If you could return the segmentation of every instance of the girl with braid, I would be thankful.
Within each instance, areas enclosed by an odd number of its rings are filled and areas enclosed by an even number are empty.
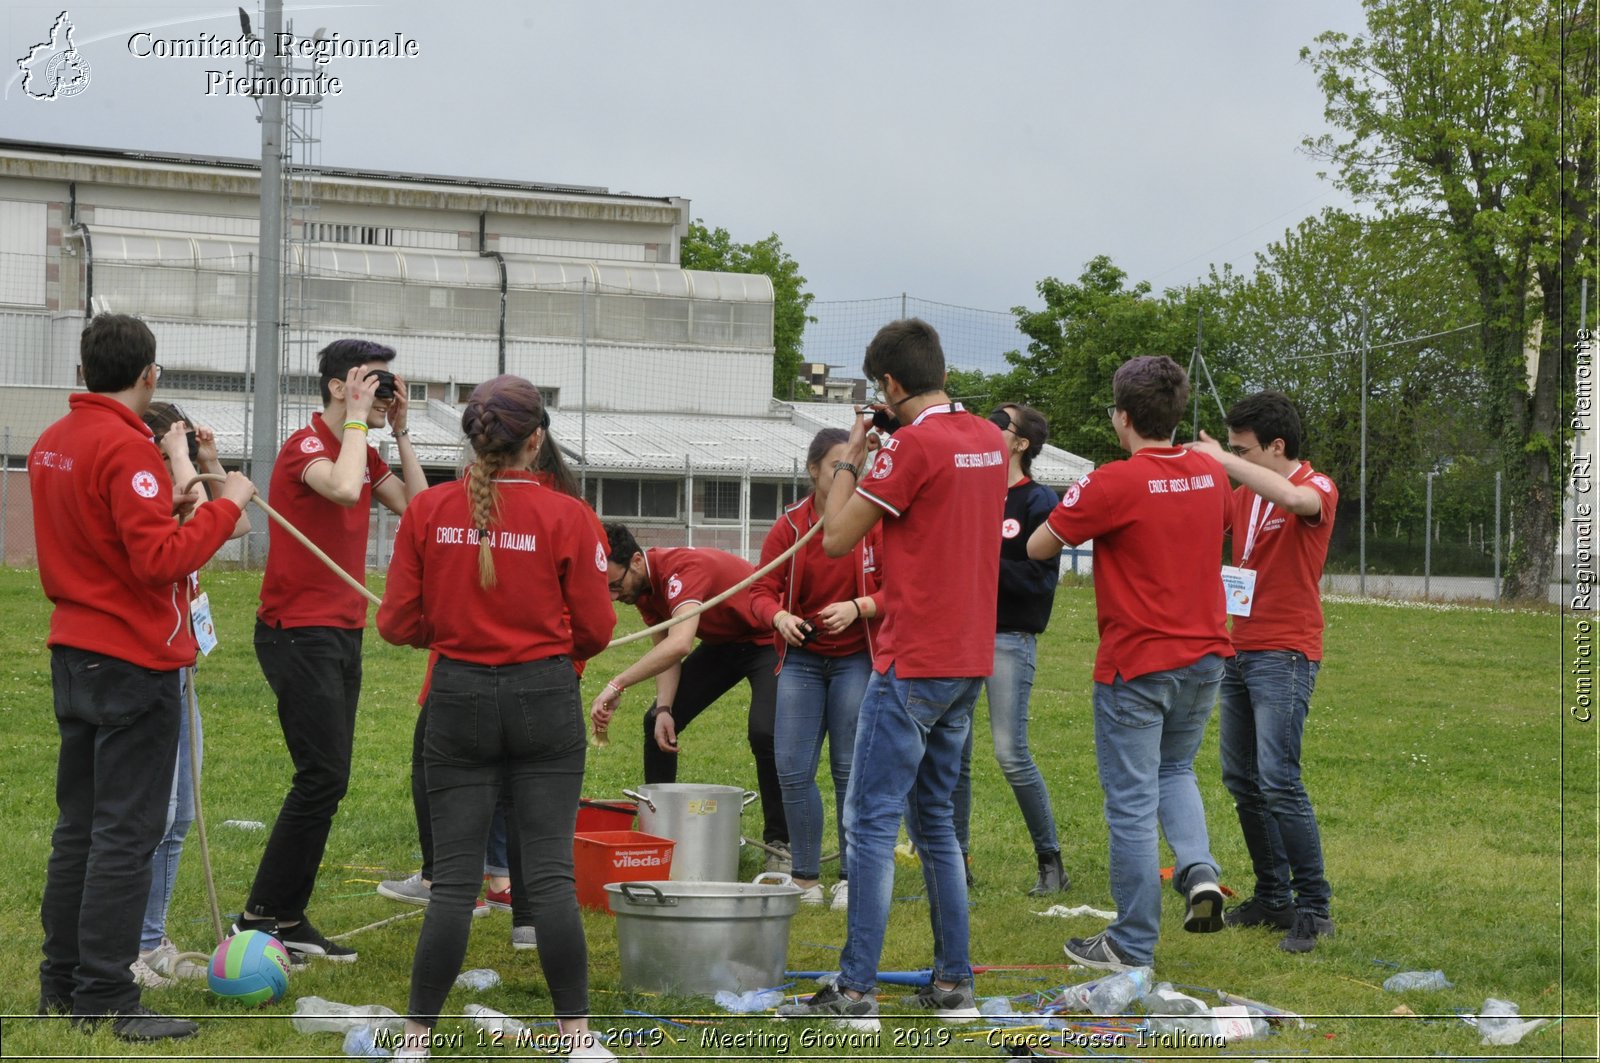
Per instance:
[[[516,817],[516,833],[531,917],[537,930],[541,965],[560,1027],[562,1047],[573,1060],[615,1060],[588,1032],[587,951],[575,890],[571,853],[585,760],[585,726],[573,660],[591,657],[605,647],[616,624],[606,585],[606,549],[583,502],[548,487],[533,470],[549,424],[539,391],[522,378],[501,375],[476,387],[463,413],[463,430],[476,456],[464,480],[433,487],[413,500],[398,532],[377,630],[390,643],[433,649],[438,655],[428,695],[424,755],[434,849],[434,880],[414,962],[406,1035],[396,1059],[426,1058],[439,1013],[463,961],[493,811],[503,784],[509,785],[516,806],[540,813]]]

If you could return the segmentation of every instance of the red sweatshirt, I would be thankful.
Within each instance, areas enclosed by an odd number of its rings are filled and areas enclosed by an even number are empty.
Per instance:
[[[491,529],[497,584],[483,589],[478,576],[479,545],[465,482],[458,481],[429,488],[410,501],[398,529],[384,597],[377,614],[378,633],[390,643],[430,648],[453,659],[488,665],[506,665],[564,655],[586,660],[608,644],[616,622],[607,587],[605,544],[585,503],[542,486],[527,472],[498,475],[499,513]]]
[[[145,668],[167,671],[193,664],[198,650],[189,622],[186,580],[228,539],[241,511],[226,499],[203,503],[182,527],[173,515],[173,485],[151,431],[128,406],[102,394],[80,393],[69,396],[69,413],[46,429],[30,452],[28,465],[41,584],[53,605],[48,642],[116,657]]]
[[[881,545],[881,525],[875,525],[847,556],[830,559],[823,550],[820,531],[786,562],[754,583],[751,588],[751,609],[756,618],[767,628],[781,609],[808,620],[833,603],[869,595],[882,608],[876,559]],[[786,550],[819,521],[814,494],[786,509],[766,535],[757,568],[763,568]],[[819,626],[818,633],[805,647],[810,651],[826,657],[842,657],[869,649],[873,628],[870,621],[854,623],[835,636]],[[781,659],[789,644],[774,630],[773,639]]]

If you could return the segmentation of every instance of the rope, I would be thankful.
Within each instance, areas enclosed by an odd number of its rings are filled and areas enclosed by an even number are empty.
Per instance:
[[[226,936],[220,911],[201,800],[201,728],[195,680],[196,669],[192,664],[188,669],[188,708],[191,717],[189,738],[190,742],[191,770],[195,825],[202,858],[205,882],[216,943],[220,945]]]
[[[793,555],[801,547],[823,526],[824,521],[820,519],[793,544],[769,563],[734,585],[696,607],[675,614],[667,620],[638,632],[615,639],[606,646],[607,650],[631,643],[665,630],[692,617],[696,617],[726,600],[772,571]]]
[[[285,530],[350,586],[359,592],[374,605],[381,605],[381,599],[366,588],[362,582],[354,578],[308,538],[273,509],[257,493],[249,500],[263,510],[269,518]],[[184,486],[185,494],[197,483],[203,481],[224,482],[225,477],[219,474],[199,473]]]
[[[409,911],[377,921],[355,929],[329,937],[330,941],[338,942],[343,941],[361,933],[416,916],[425,912],[426,908],[419,907]]]

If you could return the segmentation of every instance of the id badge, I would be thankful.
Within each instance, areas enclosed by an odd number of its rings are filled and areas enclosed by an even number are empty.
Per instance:
[[[191,618],[192,628],[200,650],[203,655],[208,655],[218,644],[208,598],[203,592],[191,601]]]
[[[1257,574],[1256,570],[1224,565],[1222,569],[1222,578],[1225,590],[1226,610],[1228,615],[1247,617],[1251,615]]]

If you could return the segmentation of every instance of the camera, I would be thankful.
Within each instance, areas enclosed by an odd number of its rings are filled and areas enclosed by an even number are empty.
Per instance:
[[[822,633],[819,626],[820,616],[801,621],[801,646],[807,645],[815,639]]]
[[[385,400],[392,400],[396,393],[396,379],[394,373],[380,369],[372,369],[366,375],[366,379],[377,381],[374,395],[376,399]]]
[[[885,434],[891,434],[897,429],[902,426],[900,421],[885,408],[881,408],[873,411],[870,427]]]

